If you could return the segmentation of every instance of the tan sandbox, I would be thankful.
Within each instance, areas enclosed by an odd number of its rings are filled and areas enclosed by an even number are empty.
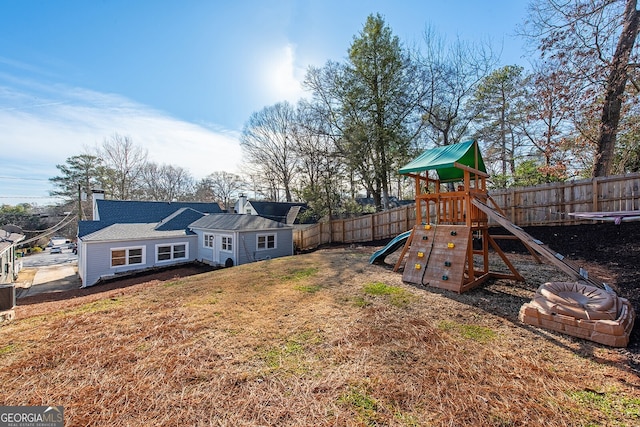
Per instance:
[[[627,299],[621,298],[614,293],[585,284],[572,282],[552,282],[541,285],[532,301],[523,305],[520,310],[519,317],[523,323],[564,333],[614,347],[627,347],[629,338],[636,317],[633,308]]]

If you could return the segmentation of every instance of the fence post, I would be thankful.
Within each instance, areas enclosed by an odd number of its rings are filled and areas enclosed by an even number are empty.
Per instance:
[[[375,227],[375,220],[377,213],[371,215],[371,237],[372,241],[376,240]]]
[[[408,205],[405,208],[405,230],[409,230],[410,228],[410,223],[409,219],[410,213],[410,209]],[[416,205],[413,206],[417,206],[417,203]]]
[[[515,190],[513,187],[511,190],[511,222],[515,224],[517,223],[516,214],[516,195]]]
[[[592,178],[592,197],[593,195],[592,210],[593,212],[597,212],[599,210],[598,207],[598,190],[597,177]]]

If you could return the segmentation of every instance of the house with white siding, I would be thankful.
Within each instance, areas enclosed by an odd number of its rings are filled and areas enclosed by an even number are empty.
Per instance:
[[[195,262],[201,262],[216,266],[230,266],[293,254],[293,234],[292,227],[262,217],[223,213],[216,203],[156,202],[103,200],[99,196],[94,202],[94,221],[80,221],[78,232],[78,271],[83,287],[95,285],[99,281],[147,270]]]
[[[277,202],[267,201],[249,200],[246,196],[242,194],[234,206],[235,213],[242,214],[260,216],[269,219],[287,224],[296,224],[300,222],[299,215],[308,210],[307,204],[299,202]]]
[[[21,261],[17,259],[16,245],[25,239],[25,235],[11,229],[12,226],[6,226],[7,229],[0,229],[0,284],[9,284],[15,281],[21,268]]]

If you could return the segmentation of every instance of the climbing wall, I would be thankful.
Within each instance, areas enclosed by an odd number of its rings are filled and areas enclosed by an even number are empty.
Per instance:
[[[467,252],[471,234],[470,227],[459,225],[424,225],[415,227],[414,233],[403,274],[403,281],[410,283],[436,287],[461,293],[464,282],[464,276],[467,259]]]
[[[404,282],[416,284],[421,284],[425,269],[433,247],[435,231],[436,229],[434,225],[428,224],[426,225],[418,225],[414,226],[413,235],[410,248],[408,252],[402,278]]]

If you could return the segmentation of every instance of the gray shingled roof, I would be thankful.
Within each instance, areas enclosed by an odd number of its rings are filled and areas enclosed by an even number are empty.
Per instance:
[[[155,239],[187,236],[192,233],[185,229],[171,230],[162,231],[157,229],[157,223],[145,223],[141,224],[114,224],[82,237],[83,242],[139,240],[140,239]]]
[[[190,225],[191,229],[218,230],[241,231],[248,230],[281,229],[291,228],[291,227],[279,222],[259,216],[238,214],[228,214],[212,214],[204,216]]]
[[[0,229],[0,254],[6,250],[10,247],[17,244],[25,239],[25,235],[23,235],[18,233],[8,232],[4,230]]]

